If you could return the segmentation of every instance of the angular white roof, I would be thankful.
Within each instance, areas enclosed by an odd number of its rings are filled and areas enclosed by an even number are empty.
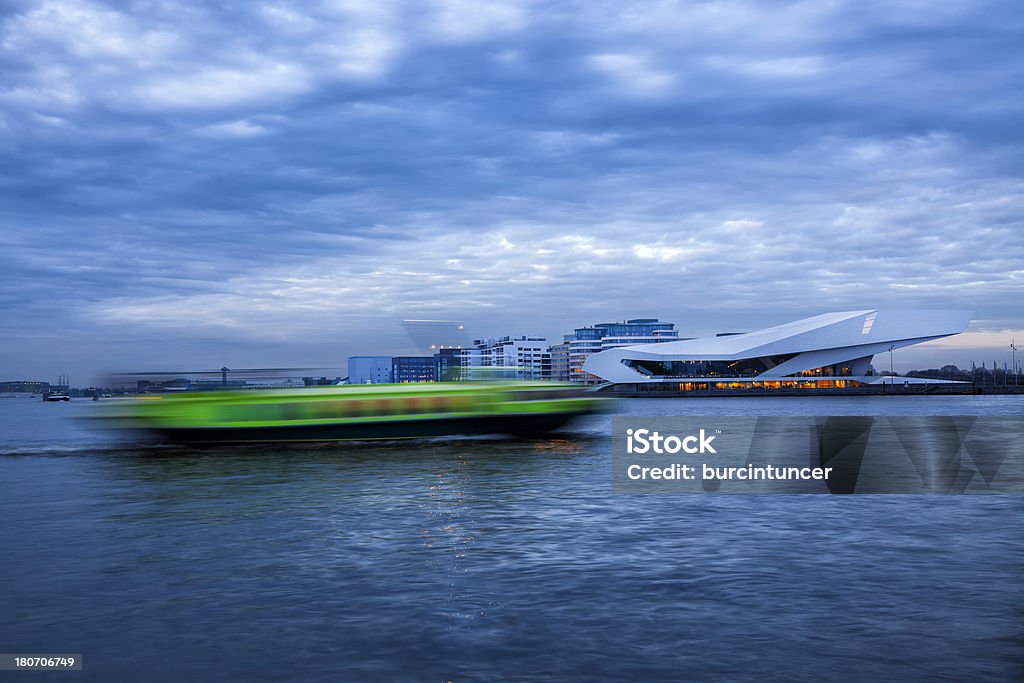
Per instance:
[[[968,310],[939,310],[890,309],[886,310],[865,310],[827,313],[747,333],[652,344],[644,344],[612,349],[590,356],[584,364],[585,371],[614,382],[639,382],[653,379],[622,363],[627,359],[668,361],[677,360],[734,360],[793,354],[799,355],[767,371],[763,376],[781,376],[830,364],[863,357],[959,333],[969,324],[973,312]]]

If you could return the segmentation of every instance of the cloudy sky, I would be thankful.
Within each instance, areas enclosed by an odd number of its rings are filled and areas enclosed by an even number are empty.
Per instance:
[[[827,311],[890,307],[975,308],[971,332],[956,341],[897,353],[897,367],[1009,359],[1009,336],[1024,342],[1024,90],[1024,7],[1017,0],[948,2],[870,0],[611,2],[366,1],[220,2],[54,0],[4,3],[0,29],[0,380],[70,372],[80,385],[100,370],[269,365],[342,366],[347,355],[408,351],[402,318],[460,319],[474,337],[527,332],[557,338],[575,326],[627,317],[658,317],[676,322],[683,336],[750,329]]]

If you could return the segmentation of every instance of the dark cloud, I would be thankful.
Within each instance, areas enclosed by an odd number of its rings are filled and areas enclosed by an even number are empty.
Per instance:
[[[975,307],[978,336],[1022,329],[1024,270],[1020,125],[1024,14],[1016,3],[764,2],[432,2],[198,3],[150,0],[126,3],[57,0],[14,3],[0,24],[0,259],[4,374],[48,371],[62,362],[85,372],[126,360],[223,363],[242,356],[247,364],[341,360],[350,353],[397,350],[403,343],[396,322],[405,317],[458,318],[478,336],[516,332],[559,334],[597,320],[652,314],[677,321],[686,335],[753,327],[833,309],[903,306]],[[68,355],[56,340],[70,334],[84,351]]]

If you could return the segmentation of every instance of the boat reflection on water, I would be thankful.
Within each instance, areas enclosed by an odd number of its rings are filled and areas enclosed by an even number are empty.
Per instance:
[[[534,451],[551,453],[572,454],[579,453],[583,448],[583,444],[578,437],[574,438],[562,437],[564,438],[552,438],[535,441],[532,446]]]
[[[541,435],[559,428],[575,418],[604,410],[610,401],[578,386],[536,382],[495,381],[410,384],[324,386],[299,389],[212,391],[149,395],[112,402],[101,419],[107,427],[141,432],[164,442],[192,444],[227,444],[412,439],[449,436],[501,434],[519,436]]]

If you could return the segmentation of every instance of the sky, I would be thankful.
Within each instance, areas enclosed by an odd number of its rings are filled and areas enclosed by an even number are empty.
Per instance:
[[[969,308],[976,312],[968,334],[896,353],[896,369],[1009,360],[1011,336],[1024,346],[1024,6],[1016,0],[937,3],[923,0],[609,2],[357,1],[263,2],[7,0],[0,13],[0,379],[55,379],[61,371],[83,386],[100,372],[249,366],[343,367],[349,355],[413,352],[402,319],[459,319],[471,338],[530,333],[558,341],[575,327],[636,316],[675,321],[683,337],[754,329],[829,311],[886,308]]]

